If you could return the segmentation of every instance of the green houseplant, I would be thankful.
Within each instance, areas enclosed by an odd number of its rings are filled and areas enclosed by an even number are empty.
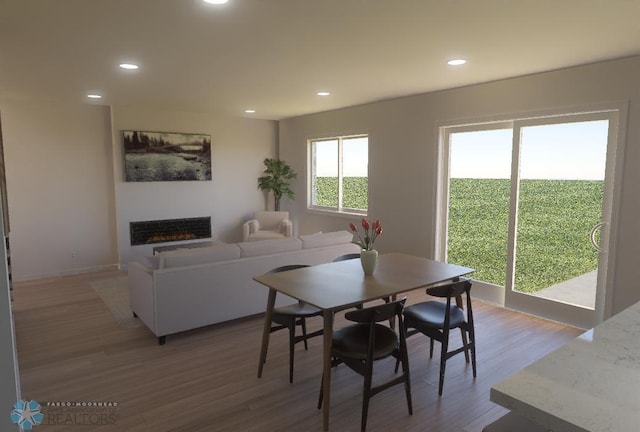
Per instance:
[[[265,169],[263,172],[265,175],[258,178],[258,189],[272,192],[274,196],[274,207],[275,211],[280,211],[280,199],[285,195],[290,199],[294,199],[294,193],[290,186],[290,181],[296,178],[297,174],[293,170],[287,163],[279,159],[268,158],[264,160]]]

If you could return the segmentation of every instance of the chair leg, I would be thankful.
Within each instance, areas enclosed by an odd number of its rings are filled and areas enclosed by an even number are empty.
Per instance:
[[[430,359],[433,358],[434,341],[433,338],[429,338],[430,340]]]
[[[476,378],[477,377],[476,364],[476,353],[475,332],[472,324],[469,329],[469,337],[471,344],[471,349],[470,347],[471,355],[471,360],[473,373],[473,377]]]
[[[399,355],[396,359],[396,365],[395,363],[394,373],[397,373],[398,371],[401,360],[401,355]],[[405,336],[408,330],[408,326],[406,320],[403,320],[402,325],[404,329],[405,334]],[[406,341],[405,344],[405,351],[407,350],[406,345]],[[407,352],[407,363],[408,361],[408,350]]]
[[[361,423],[361,432],[365,432],[366,430],[367,417],[372,384],[373,364],[373,359],[366,364],[365,368],[365,372],[363,390],[362,416]]]
[[[304,345],[305,350],[308,350],[307,335],[306,326],[306,322],[305,318],[300,318],[300,323],[302,330],[303,339]]]
[[[295,347],[295,320],[293,320],[288,324],[289,336],[289,382],[292,383],[293,381],[294,357]],[[305,342],[306,344],[306,339]]]
[[[322,408],[323,398],[323,387],[322,383],[324,382],[324,372],[321,377],[321,383],[320,387],[318,403],[317,408],[320,409]]]
[[[447,356],[448,348],[448,342],[449,336],[448,332],[444,333],[442,342],[441,343],[441,351],[440,366],[439,389],[439,396],[442,396],[445,372]]]
[[[400,354],[399,356],[402,360],[402,365],[405,382],[404,382],[409,414],[412,415],[412,401],[410,381],[410,375],[409,368],[408,355],[406,343],[400,349]]]
[[[460,327],[460,329],[462,340],[463,347],[465,348],[464,351],[465,359],[468,364],[470,360],[469,355],[469,346],[467,336],[467,330],[462,327]]]

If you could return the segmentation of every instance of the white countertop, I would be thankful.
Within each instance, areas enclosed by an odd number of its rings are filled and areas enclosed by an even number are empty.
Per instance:
[[[491,388],[491,400],[527,418],[556,432],[591,431],[623,432],[640,430],[640,303],[637,303],[498,384]]]

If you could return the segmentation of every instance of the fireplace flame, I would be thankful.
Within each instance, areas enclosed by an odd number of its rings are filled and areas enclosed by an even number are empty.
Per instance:
[[[197,238],[195,234],[188,232],[177,232],[179,233],[165,234],[156,234],[152,236],[147,239],[147,243],[171,242],[172,241],[188,240],[192,239]]]

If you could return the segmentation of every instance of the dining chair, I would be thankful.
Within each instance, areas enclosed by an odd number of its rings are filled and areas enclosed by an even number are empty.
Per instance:
[[[323,329],[307,334],[306,327],[306,319],[308,318],[322,315],[322,310],[300,301],[297,303],[275,308],[273,309],[272,324],[270,328],[270,334],[283,329],[288,329],[289,333],[289,382],[293,383],[294,358],[295,344],[302,341],[306,351],[308,348],[307,339],[324,334]],[[272,269],[265,274],[271,274],[308,267],[308,265],[287,265]],[[296,325],[300,325],[303,334],[296,336],[295,331]]]
[[[360,253],[349,253],[336,257],[333,261],[333,262],[337,262],[349,260],[354,259],[359,259],[360,257]]]
[[[441,345],[439,386],[439,395],[442,396],[446,364],[447,360],[457,354],[464,352],[468,364],[470,352],[474,379],[476,376],[476,347],[472,305],[470,293],[472,283],[467,279],[427,289],[427,294],[435,297],[446,298],[446,302],[440,301],[428,301],[415,304],[404,309],[404,326],[407,338],[418,333],[426,335],[430,340],[430,348],[429,357],[433,357],[434,340],[440,341]],[[462,339],[462,347],[449,351],[449,340],[450,330],[460,328]],[[466,295],[466,319],[462,301],[462,294]],[[398,362],[396,362],[396,372],[398,368]],[[452,305],[452,298],[456,303]]]
[[[362,309],[350,311],[345,314],[345,318],[356,323],[333,332],[331,353],[332,359],[331,366],[334,367],[342,363],[364,377],[361,425],[361,431],[365,432],[369,403],[371,398],[385,389],[398,384],[404,383],[409,414],[412,415],[412,405],[408,358],[406,344],[405,330],[402,324],[402,312],[406,298],[396,301]],[[374,361],[386,358],[393,355],[402,365],[402,374],[389,381],[376,386],[372,386],[373,367]],[[391,328],[378,323],[387,320],[395,316],[399,323],[399,335]],[[318,409],[322,408],[323,396],[323,391],[321,386],[318,403]]]

